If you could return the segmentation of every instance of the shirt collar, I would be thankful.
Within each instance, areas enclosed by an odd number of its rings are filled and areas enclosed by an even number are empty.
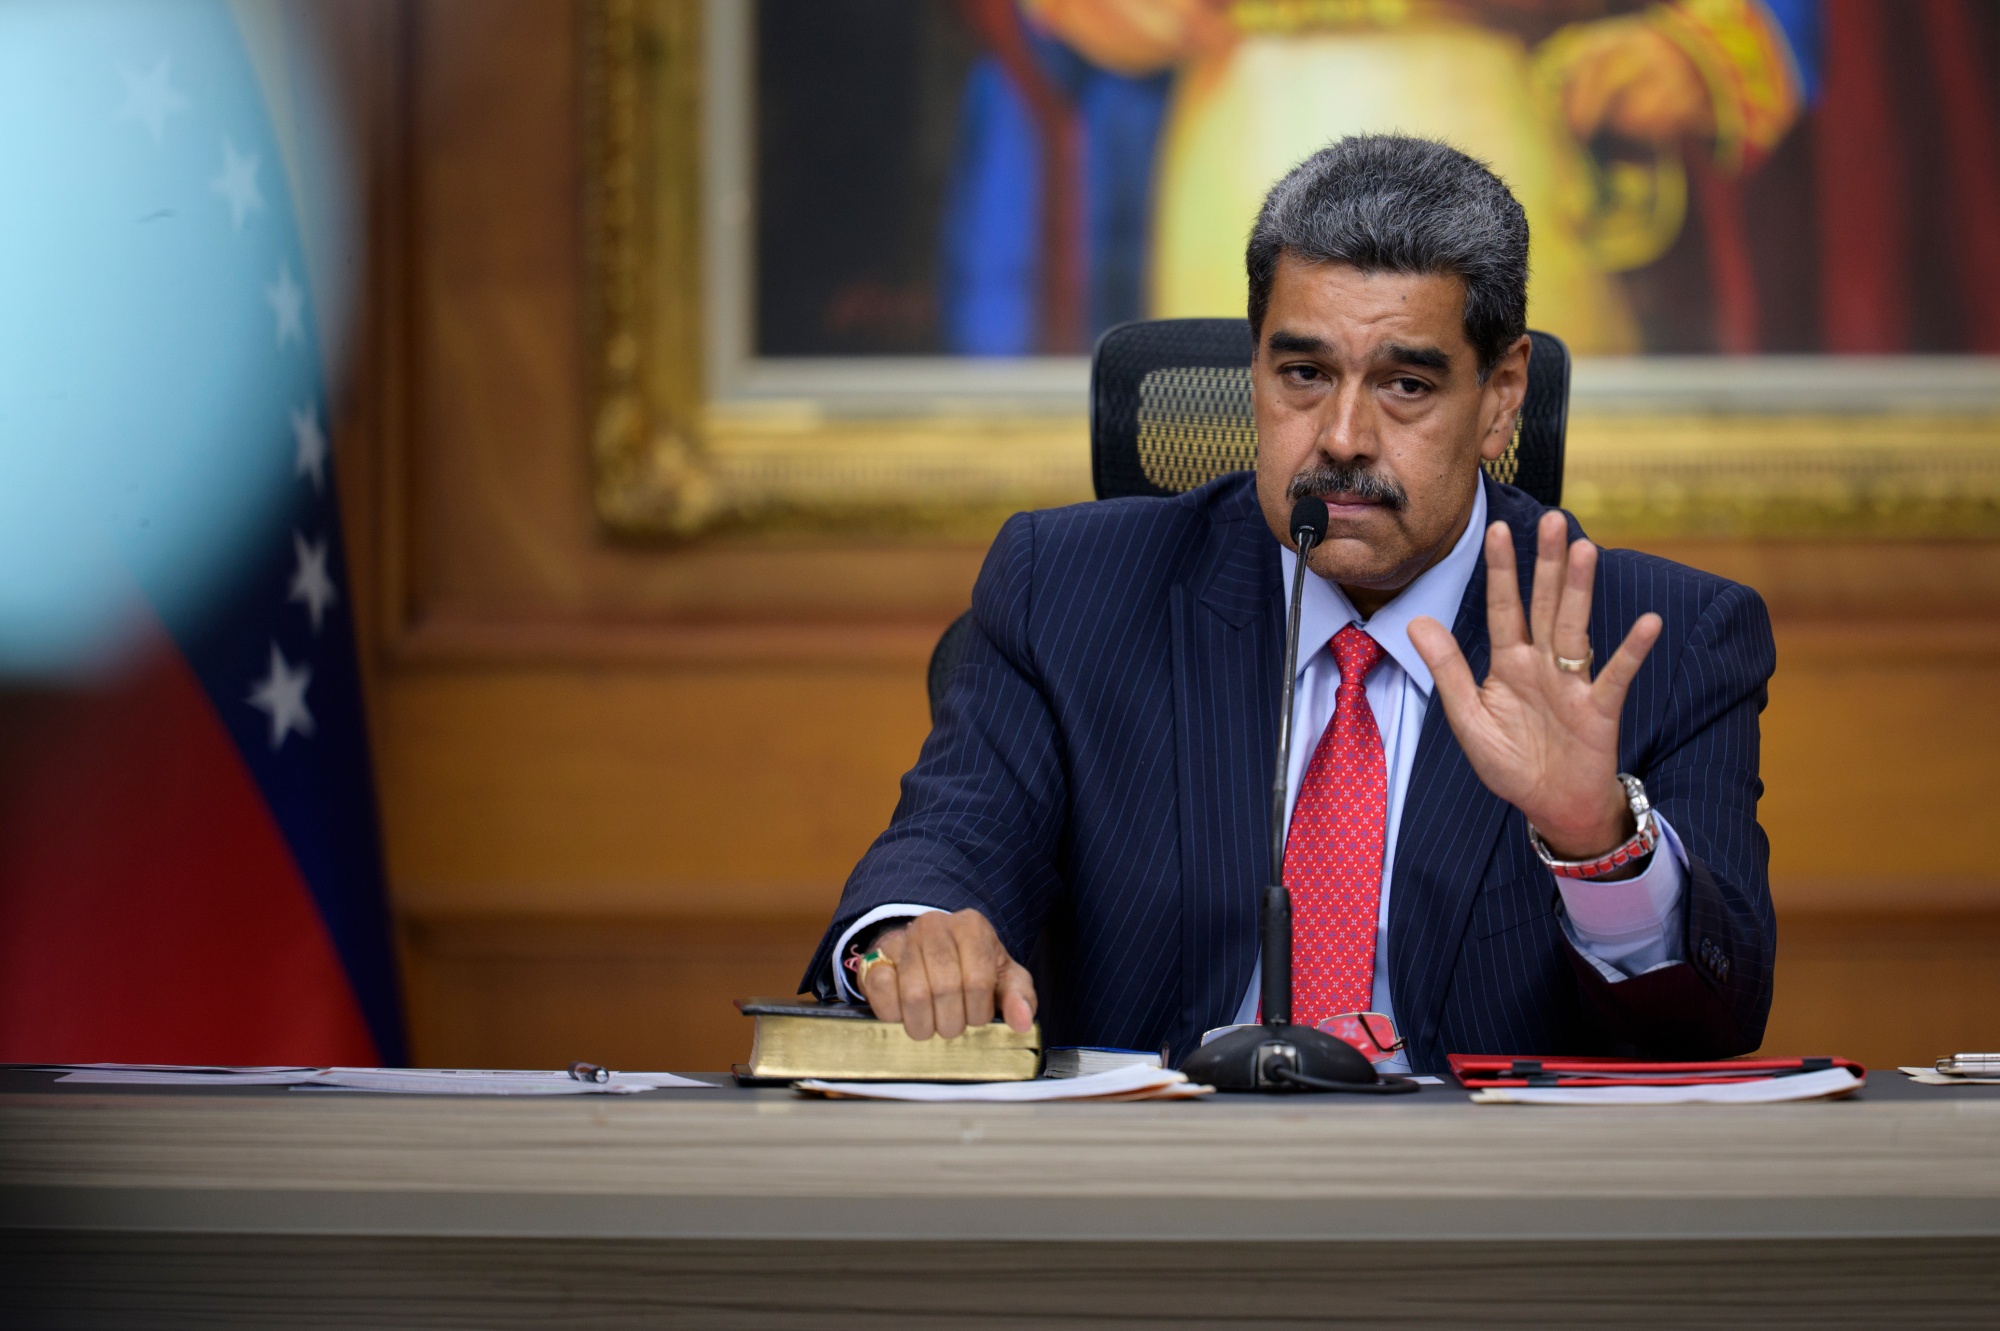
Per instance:
[[[1475,491],[1475,499],[1466,527],[1448,554],[1412,582],[1369,619],[1361,617],[1338,585],[1316,575],[1308,578],[1304,591],[1301,619],[1299,672],[1303,673],[1317,652],[1328,650],[1333,634],[1350,623],[1360,624],[1428,697],[1434,688],[1431,673],[1409,640],[1408,627],[1416,617],[1431,616],[1451,630],[1481,553],[1488,512],[1483,478]],[[1283,591],[1287,606],[1297,565],[1296,552],[1282,547]]]

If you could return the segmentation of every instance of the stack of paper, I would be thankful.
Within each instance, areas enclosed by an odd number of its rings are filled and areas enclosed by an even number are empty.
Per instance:
[[[671,1074],[612,1072],[605,1082],[580,1081],[565,1071],[450,1069],[267,1067],[240,1068],[118,1064],[46,1065],[47,1069],[66,1072],[58,1080],[65,1083],[137,1086],[287,1086],[291,1088],[442,1095],[531,1095],[630,1094],[662,1088],[711,1088],[713,1084]]]
[[[1102,1072],[1067,1078],[971,1084],[847,1082],[805,1080],[794,1084],[798,1091],[833,1098],[853,1098],[936,1103],[1035,1103],[1061,1101],[1118,1101],[1184,1099],[1211,1094],[1214,1088],[1190,1082],[1183,1073],[1154,1066],[1130,1065]]]
[[[1042,1076],[1046,1078],[1071,1078],[1089,1075],[1133,1065],[1155,1067],[1164,1066],[1161,1053],[1112,1048],[1069,1046],[1044,1050]]]
[[[1471,1097],[1474,1104],[1519,1104],[1581,1106],[1666,1105],[1689,1104],[1758,1104],[1842,1097],[1861,1087],[1864,1083],[1845,1068],[1832,1068],[1823,1071],[1729,1083],[1671,1085],[1615,1085],[1580,1087],[1499,1087],[1476,1091]]]

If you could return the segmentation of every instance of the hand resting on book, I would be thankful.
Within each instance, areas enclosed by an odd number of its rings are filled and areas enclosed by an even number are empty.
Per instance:
[[[873,943],[885,960],[868,968],[860,989],[879,1020],[902,1023],[912,1039],[957,1038],[971,1025],[986,1025],[998,1014],[1016,1031],[1026,1031],[1032,1023],[1038,1002],[1029,972],[1009,956],[988,920],[976,910],[925,914],[879,936]]]

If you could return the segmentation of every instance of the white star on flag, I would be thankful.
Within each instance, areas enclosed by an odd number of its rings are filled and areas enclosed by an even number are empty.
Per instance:
[[[269,674],[259,681],[247,700],[250,705],[268,714],[271,720],[271,748],[279,749],[289,734],[295,732],[307,737],[314,733],[314,721],[304,699],[312,677],[311,668],[303,663],[294,671],[285,660],[275,641],[271,645]]]
[[[319,633],[325,609],[337,599],[337,592],[327,570],[328,542],[309,543],[295,531],[294,542],[297,564],[290,584],[289,600],[304,603],[308,608],[314,633]]]
[[[325,464],[328,454],[328,447],[314,408],[310,405],[291,411],[290,419],[295,441],[295,476],[311,475],[316,491],[323,489]]]
[[[170,83],[170,57],[163,55],[151,70],[143,75],[136,75],[127,70],[120,71],[126,87],[126,100],[119,112],[119,118],[138,120],[144,125],[155,142],[159,143],[162,139],[167,117],[187,108],[188,102]]]
[[[275,282],[265,288],[265,295],[273,310],[276,320],[276,338],[280,348],[289,340],[302,340],[303,334],[302,320],[304,295],[290,273],[288,265],[281,265],[280,272]]]
[[[234,228],[240,230],[249,212],[262,210],[266,206],[257,181],[260,160],[257,154],[239,154],[231,140],[225,138],[223,143],[224,161],[220,172],[211,182],[211,189],[228,202]]]

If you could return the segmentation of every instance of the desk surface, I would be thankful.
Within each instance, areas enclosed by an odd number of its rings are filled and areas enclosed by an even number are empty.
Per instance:
[[[181,1091],[56,1087],[45,1074],[0,1073],[0,1226],[20,1229],[612,1238],[1233,1240],[1990,1237],[2000,1235],[2000,1087],[1928,1088],[1884,1072],[1850,1101],[1770,1106],[1588,1109],[1472,1106],[1456,1087],[1390,1100],[1230,1097],[1171,1103],[933,1106],[823,1101],[731,1086],[624,1097],[441,1098],[269,1090]]]

